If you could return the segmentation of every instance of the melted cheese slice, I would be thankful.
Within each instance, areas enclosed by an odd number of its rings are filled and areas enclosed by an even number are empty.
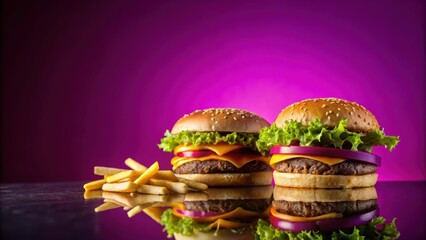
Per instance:
[[[240,207],[238,207],[232,211],[221,214],[215,216],[205,217],[191,217],[194,221],[201,222],[213,222],[220,219],[229,219],[248,218],[254,218],[265,217],[269,214],[269,209],[268,209],[264,212],[257,212],[246,210]],[[173,213],[174,215],[182,218],[183,217],[189,217],[179,213],[176,209],[173,209]]]
[[[176,156],[172,158],[171,163],[174,169],[186,163],[193,161],[219,160],[227,161],[231,163],[238,168],[240,168],[249,162],[257,160],[265,162],[267,164],[269,164],[269,158],[265,156],[254,154],[232,154],[232,153],[224,156],[214,155],[196,158],[192,157],[180,157]]]
[[[222,228],[233,229],[247,227],[253,224],[251,223],[243,223],[228,221],[223,219],[219,219],[207,226],[211,229],[218,228]]]
[[[294,154],[273,154],[270,161],[270,165],[274,168],[274,164],[279,162],[296,158],[306,158],[315,160],[321,162],[325,164],[332,165],[340,163],[346,160],[345,158],[337,158],[333,157],[317,156],[310,155]]]
[[[189,151],[193,151],[208,150],[215,152],[216,154],[221,156],[238,149],[246,148],[248,148],[241,145],[235,144],[231,145],[226,143],[220,143],[216,144],[207,144],[195,146],[191,145],[181,145],[177,146],[174,150],[174,154],[176,155],[181,152]]]
[[[339,213],[330,213],[318,216],[312,217],[304,217],[294,216],[277,212],[275,208],[273,207],[272,206],[270,213],[277,218],[288,221],[293,222],[304,222],[321,220],[335,218],[341,218],[343,214]]]

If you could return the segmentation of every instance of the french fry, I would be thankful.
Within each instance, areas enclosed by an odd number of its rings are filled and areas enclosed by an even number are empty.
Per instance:
[[[146,203],[138,205],[132,209],[127,212],[128,217],[130,218],[141,212],[144,209],[153,205],[153,203],[151,202],[147,203]]]
[[[168,194],[169,192],[169,190],[165,187],[160,186],[146,185],[140,185],[137,189],[136,191],[140,193],[151,194],[157,194],[161,195],[164,194]]]
[[[167,195],[158,195],[142,194],[138,194],[133,197],[133,199],[137,205],[141,205],[149,203],[153,204],[157,202],[163,202],[167,200]]]
[[[137,171],[144,172],[148,169],[143,165],[136,161],[131,158],[129,158],[125,160],[125,165],[126,165],[130,168]]]
[[[97,175],[102,175],[100,176],[109,175],[113,175],[120,172],[125,171],[128,169],[115,168],[109,167],[95,166],[94,169],[94,174]]]
[[[135,199],[130,196],[129,194],[123,193],[110,192],[104,191],[103,193],[102,191],[102,196],[106,202],[112,202],[117,204],[121,206],[127,207],[131,207],[132,208],[136,206],[137,205]]]
[[[177,182],[178,180],[178,179],[172,171],[168,170],[159,170],[158,173],[152,178],[166,180]]]
[[[137,185],[132,182],[124,182],[120,183],[106,183],[102,186],[102,190],[106,191],[117,192],[132,192],[136,191]]]
[[[130,179],[134,178],[139,177],[141,173],[134,170],[125,170],[127,171],[120,172],[110,176],[105,180],[109,183],[119,182],[119,181],[127,178]]]
[[[188,192],[188,187],[185,183],[179,182],[174,182],[166,180],[152,179],[150,179],[149,182],[152,185],[159,186],[163,186],[167,188],[169,190],[173,192],[178,193],[184,194]]]
[[[168,195],[168,197],[167,201],[170,202],[183,202],[185,198],[185,195],[184,194],[172,193]]]
[[[144,209],[143,208],[143,212],[152,218],[156,222],[161,224],[161,215],[163,214],[164,210],[162,207],[158,207],[150,206],[152,207],[148,207]]]
[[[168,201],[164,202],[157,202],[152,205],[154,207],[171,207],[181,209],[185,209],[185,205],[181,202],[171,202]]]
[[[96,213],[97,212],[100,212],[121,207],[121,206],[115,203],[111,202],[106,202],[102,204],[94,209]]]
[[[87,183],[83,186],[85,190],[94,190],[101,189],[106,182],[106,180],[104,179],[100,179],[102,180],[98,180]]]
[[[157,174],[159,170],[159,166],[158,162],[156,162],[150,166],[144,173],[137,178],[134,182],[137,185],[142,185],[147,183],[151,178]]]
[[[85,191],[84,194],[84,199],[93,199],[102,198],[102,190],[88,190],[90,191]]]
[[[139,206],[137,206],[133,208],[127,212],[128,217],[130,218],[141,212],[143,209],[142,210],[141,206],[137,205]]]
[[[208,185],[207,185],[203,183],[198,182],[183,178],[179,177],[176,178],[181,182],[185,183],[189,188],[201,191],[204,191],[208,189]]]

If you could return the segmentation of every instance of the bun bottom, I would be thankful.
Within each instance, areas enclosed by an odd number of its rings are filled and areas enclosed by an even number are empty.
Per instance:
[[[175,240],[196,240],[194,239],[201,240],[219,240],[223,239],[242,240],[253,240],[255,239],[253,234],[250,228],[247,228],[244,232],[240,233],[234,233],[226,229],[221,229],[217,232],[217,236],[214,236],[214,231],[204,232],[197,232],[189,236],[185,236],[180,234],[174,234],[174,236]]]
[[[275,185],[286,187],[309,188],[345,188],[366,187],[370,187],[375,185],[379,176],[376,173],[363,175],[323,175],[305,174],[289,173],[285,173],[274,171],[274,179]]]
[[[272,179],[272,171],[259,171],[261,172],[239,173],[223,173],[201,174],[176,174],[176,176],[203,183],[208,184],[206,185],[216,187],[233,186],[254,186],[271,185]]]

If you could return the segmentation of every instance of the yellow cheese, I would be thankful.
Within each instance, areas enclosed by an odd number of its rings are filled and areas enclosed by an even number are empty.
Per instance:
[[[181,145],[177,146],[174,150],[174,154],[176,155],[181,152],[189,151],[193,151],[208,150],[215,152],[218,155],[224,155],[232,151],[243,148],[248,148],[241,145],[235,144],[231,145],[226,143],[219,143],[217,144],[208,144],[195,146],[191,145]]]
[[[247,227],[253,224],[249,223],[244,223],[228,221],[223,219],[219,219],[214,222],[208,225],[208,226],[210,229],[221,228],[233,229]]]
[[[337,218],[341,218],[342,216],[342,214],[338,213],[330,213],[314,217],[304,217],[294,216],[277,212],[275,208],[273,206],[270,211],[271,215],[275,216],[277,218],[288,221],[293,222],[304,222],[321,220],[326,219]]]
[[[295,158],[306,158],[315,160],[321,162],[325,164],[332,165],[340,163],[346,160],[345,158],[337,158],[333,157],[317,156],[310,155],[294,154],[273,154],[270,161],[270,165],[273,167],[274,164],[282,161],[289,160]]]
[[[221,214],[215,216],[205,217],[192,217],[193,220],[199,222],[213,222],[219,219],[228,219],[247,218],[251,218],[249,217],[257,218],[267,216],[268,212],[267,211],[263,212],[257,212],[246,210],[240,207],[238,207],[232,211]],[[174,215],[182,218],[183,217],[188,217],[184,215],[179,213],[176,209],[173,209],[173,213]]]
[[[238,168],[240,168],[249,162],[257,160],[265,162],[267,164],[269,164],[269,158],[265,156],[254,154],[239,154],[235,153],[237,154],[228,154],[224,156],[214,155],[207,156],[198,158],[190,157],[181,157],[175,156],[177,157],[172,158],[171,163],[173,165],[173,169],[175,169],[181,165],[193,161],[197,161],[216,160],[220,160],[227,161],[231,163]]]

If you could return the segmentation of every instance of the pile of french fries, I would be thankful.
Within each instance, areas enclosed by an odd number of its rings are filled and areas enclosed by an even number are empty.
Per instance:
[[[159,214],[163,207],[169,207],[182,202],[183,194],[191,190],[198,191],[205,191],[209,187],[205,184],[174,176],[173,172],[169,170],[159,170],[159,164],[156,162],[147,168],[147,167],[128,157],[124,163],[131,169],[125,169],[95,166],[94,171],[95,175],[103,176],[103,179],[98,180],[87,183],[83,186],[85,190],[84,199],[97,198],[104,198],[104,203],[95,209],[96,212],[122,207],[126,210],[130,218],[143,211],[150,216],[156,221],[159,222]]]

